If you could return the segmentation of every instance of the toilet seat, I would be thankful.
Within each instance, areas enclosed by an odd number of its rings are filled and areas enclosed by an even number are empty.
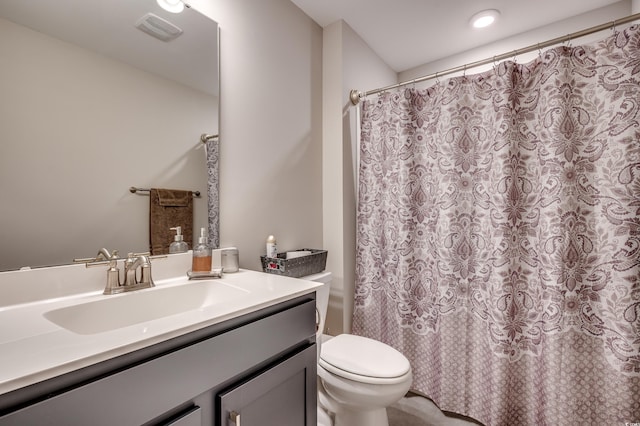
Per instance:
[[[344,378],[362,383],[373,384],[395,384],[403,382],[408,374],[412,374],[409,362],[399,351],[381,342],[361,336],[341,334],[322,344],[319,365],[331,373]]]

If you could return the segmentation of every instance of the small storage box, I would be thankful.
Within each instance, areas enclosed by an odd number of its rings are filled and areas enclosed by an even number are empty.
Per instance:
[[[328,252],[326,250],[308,249],[295,250],[298,251],[310,251],[311,254],[290,259],[286,259],[286,253],[278,253],[276,258],[267,258],[265,255],[261,256],[262,267],[264,272],[290,277],[298,278],[309,275],[321,272],[325,269],[327,256]]]

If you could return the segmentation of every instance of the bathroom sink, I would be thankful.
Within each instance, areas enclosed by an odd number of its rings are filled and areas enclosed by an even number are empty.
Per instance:
[[[158,287],[115,295],[103,296],[98,300],[73,305],[49,311],[44,314],[45,318],[59,326],[77,334],[88,335],[109,331],[186,312],[193,311],[217,304],[222,304],[247,294],[247,290],[218,281],[202,281],[167,287]]]

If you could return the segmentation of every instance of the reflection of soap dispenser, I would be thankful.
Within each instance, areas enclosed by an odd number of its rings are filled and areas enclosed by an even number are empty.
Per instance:
[[[198,240],[198,244],[194,247],[193,252],[192,272],[210,272],[212,267],[212,251],[208,244],[208,239],[206,235],[206,228],[201,228],[200,236]]]
[[[188,247],[187,243],[183,241],[183,237],[180,226],[170,228],[170,230],[175,230],[176,234],[174,238],[174,242],[171,243],[169,247],[169,253],[183,253],[188,251]]]

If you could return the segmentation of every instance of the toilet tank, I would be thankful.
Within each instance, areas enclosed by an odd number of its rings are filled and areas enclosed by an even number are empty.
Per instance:
[[[331,272],[324,271],[319,273],[302,277],[301,279],[322,283],[324,284],[316,290],[316,304],[319,315],[319,320],[318,337],[324,332],[325,322],[328,309],[331,281]]]

